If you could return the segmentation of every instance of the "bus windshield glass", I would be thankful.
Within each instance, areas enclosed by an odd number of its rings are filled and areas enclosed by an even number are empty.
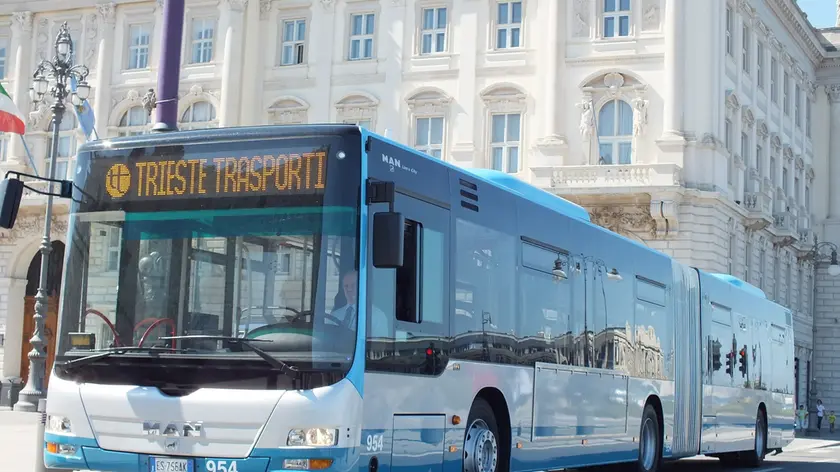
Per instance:
[[[80,154],[76,182],[83,195],[74,204],[71,217],[57,359],[69,372],[74,360],[114,350],[86,370],[118,360],[123,363],[154,356],[160,363],[199,360],[203,369],[215,361],[270,368],[278,363],[266,362],[265,353],[294,368],[316,370],[321,366],[347,371],[354,355],[356,320],[353,308],[357,295],[358,200],[360,182],[358,161],[359,145],[344,137],[317,137],[138,147]],[[248,338],[247,343],[229,338]]]

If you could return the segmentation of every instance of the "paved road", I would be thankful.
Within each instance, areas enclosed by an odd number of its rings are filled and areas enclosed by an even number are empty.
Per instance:
[[[833,437],[825,434],[819,440],[811,439],[796,439],[782,455],[768,457],[763,468],[753,470],[764,472],[840,472],[840,431]],[[0,410],[0,458],[2,471],[12,471],[29,472],[33,470],[37,451],[40,445],[36,437],[37,414],[16,412]],[[716,459],[705,458],[704,457],[676,462],[668,465],[663,472],[713,472],[729,470],[722,467]],[[625,467],[604,468],[605,471],[636,470]]]

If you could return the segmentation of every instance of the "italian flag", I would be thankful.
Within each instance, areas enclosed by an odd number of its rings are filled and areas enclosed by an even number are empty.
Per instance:
[[[21,135],[25,134],[25,121],[23,116],[16,106],[11,98],[0,83],[0,132],[5,133],[12,133]]]

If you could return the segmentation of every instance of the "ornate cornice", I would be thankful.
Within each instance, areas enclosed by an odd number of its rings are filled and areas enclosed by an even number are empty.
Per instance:
[[[777,15],[781,23],[788,31],[794,39],[804,51],[814,66],[818,66],[825,54],[825,51],[809,22],[803,16],[799,8],[792,3],[792,0],[768,0],[767,2]]]

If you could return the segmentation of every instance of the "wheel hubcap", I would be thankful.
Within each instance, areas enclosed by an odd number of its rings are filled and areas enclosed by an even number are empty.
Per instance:
[[[495,472],[498,459],[498,445],[495,436],[484,420],[476,419],[467,430],[464,449],[464,468],[465,472]]]
[[[656,459],[656,433],[654,422],[648,417],[644,422],[642,429],[640,451],[640,456],[642,464],[645,470],[652,470]]]

